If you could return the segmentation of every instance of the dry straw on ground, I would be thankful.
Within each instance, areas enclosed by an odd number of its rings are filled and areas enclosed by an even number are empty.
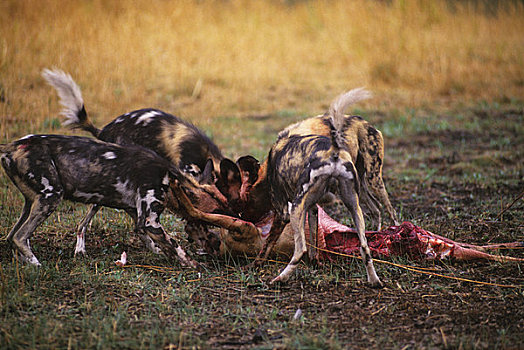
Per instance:
[[[101,124],[120,113],[145,106],[159,107],[187,118],[206,122],[218,115],[240,115],[289,109],[307,112],[321,111],[324,103],[343,90],[364,85],[376,92],[381,97],[371,102],[379,108],[400,105],[416,106],[442,100],[499,100],[522,99],[524,94],[524,8],[521,2],[506,2],[488,7],[479,2],[443,1],[163,1],[156,0],[103,1],[7,0],[0,3],[0,130],[2,139],[9,139],[29,131],[38,131],[45,120],[56,115],[58,108],[54,94],[38,75],[44,67],[57,67],[71,73],[82,86],[87,104]]]

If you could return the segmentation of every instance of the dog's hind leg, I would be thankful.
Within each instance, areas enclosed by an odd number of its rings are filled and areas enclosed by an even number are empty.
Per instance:
[[[381,167],[380,168],[381,161],[380,155],[376,155],[380,161],[374,163],[374,159],[369,152],[359,152],[355,164],[354,163],[360,182],[359,196],[361,207],[370,218],[372,227],[376,228],[377,231],[381,229],[381,204],[377,199],[370,191],[369,182],[369,178],[376,176],[377,171],[380,177]]]
[[[399,224],[396,213],[391,203],[383,181],[383,177],[382,173],[384,154],[384,143],[382,135],[379,131],[371,127],[368,130],[368,137],[369,143],[365,147],[363,144],[362,155],[366,174],[365,176],[371,191],[370,194],[373,194],[380,204],[384,206],[388,215],[395,225]]]
[[[393,207],[391,203],[383,181],[382,174],[381,162],[374,162],[369,168],[366,173],[367,185],[371,191],[370,190],[370,195],[374,195],[375,198],[384,206],[387,213],[394,225],[399,225],[396,212]]]
[[[278,281],[284,282],[288,280],[290,276],[297,267],[298,264],[303,255],[307,250],[307,246],[305,232],[307,213],[312,212],[311,208],[315,206],[325,193],[327,181],[326,176],[321,176],[311,180],[307,190],[307,192],[300,193],[292,204],[290,210],[290,220],[294,233],[294,241],[295,245],[294,249],[294,253],[290,261],[286,267],[271,283]],[[310,236],[318,237],[318,232],[310,232]],[[318,217],[317,220],[317,224],[315,229],[318,229]]]
[[[10,233],[8,237],[14,244],[20,253],[21,258],[33,265],[40,266],[39,261],[33,253],[30,247],[29,240],[33,232],[41,223],[45,221],[56,208],[61,200],[61,192],[59,193],[48,193],[36,196],[30,205],[29,213],[26,213],[26,205],[19,221],[14,227],[18,229]]]
[[[370,195],[374,196],[382,206],[384,206],[387,213],[394,225],[399,225],[396,213],[391,203],[383,181],[382,170],[383,149],[375,159],[370,154],[364,155],[365,160],[366,172],[365,176]]]
[[[291,217],[291,224],[293,228],[294,234],[294,252],[292,257],[289,263],[279,275],[269,283],[272,284],[278,281],[283,282],[287,281],[296,268],[303,254],[307,251],[305,235],[306,213],[308,211],[300,211],[296,210],[292,210]]]
[[[20,227],[27,219],[29,215],[31,208],[32,201],[25,197],[25,201],[21,216],[15,225],[11,230],[6,239],[8,240],[12,240],[12,236],[18,231]]]
[[[382,179],[378,180],[376,185],[374,185],[374,191],[375,195],[379,198],[379,200],[385,207],[385,209],[394,225],[399,225],[400,223],[398,220],[396,212],[391,203],[384,184]]]
[[[35,229],[55,210],[62,198],[63,194],[63,189],[59,181],[58,173],[54,167],[44,168],[40,176],[36,177],[31,173],[26,176],[26,169],[20,170],[19,163],[13,163],[7,169],[3,161],[6,172],[23,195],[25,199],[25,203],[20,218],[8,235],[7,239],[11,241],[16,247],[22,259],[34,265],[41,265],[38,260],[31,250],[29,240]]]
[[[76,237],[77,237],[74,255],[80,254],[84,255],[86,254],[85,245],[85,234],[87,230],[87,227],[90,223],[92,219],[100,209],[100,206],[96,205],[92,205],[89,210],[89,211],[86,215],[82,220],[78,226],[77,231]]]
[[[396,212],[391,203],[382,178],[378,176],[374,176],[367,179],[369,183],[368,187],[369,186],[371,190],[370,195],[374,195],[374,197],[378,199],[378,202],[382,204],[385,208],[386,213],[387,212],[390,219],[395,226],[400,224],[397,218]]]
[[[373,263],[370,251],[365,234],[365,228],[364,219],[359,204],[359,200],[352,181],[348,181],[340,180],[339,185],[340,192],[343,202],[350,211],[355,225],[361,246],[360,249],[361,255],[366,269],[368,282],[373,286],[382,287],[382,283],[376,273]]]

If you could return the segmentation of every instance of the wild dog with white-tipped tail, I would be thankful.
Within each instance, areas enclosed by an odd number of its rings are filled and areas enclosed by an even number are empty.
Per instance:
[[[125,145],[138,145],[148,148],[169,161],[187,177],[193,178],[193,189],[199,190],[195,186],[205,187],[206,192],[211,190],[224,196],[228,202],[228,206],[234,208],[238,200],[241,186],[241,174],[236,164],[223,156],[219,148],[200,130],[194,125],[175,116],[156,109],[149,108],[132,111],[119,116],[101,129],[97,129],[89,118],[85,108],[81,90],[69,74],[57,69],[52,70],[44,69],[42,75],[49,84],[54,87],[58,94],[63,108],[62,113],[65,117],[64,125],[87,131],[100,140]],[[218,249],[219,243],[218,238],[212,233],[200,221],[188,220],[185,225],[190,241],[195,241],[200,247],[204,246],[213,252]],[[87,226],[97,211],[97,207],[93,206],[77,228],[77,245],[74,253],[85,253],[84,243]],[[195,206],[205,212],[209,212],[202,202],[203,206]]]
[[[383,286],[376,273],[365,235],[365,227],[363,215],[359,204],[360,178],[352,159],[344,131],[345,118],[344,111],[349,105],[369,97],[369,93],[362,89],[354,89],[339,96],[334,100],[325,116],[325,124],[329,131],[328,136],[295,134],[285,130],[281,133],[269,153],[266,163],[260,167],[261,175],[250,191],[247,208],[255,201],[260,200],[257,196],[269,192],[270,202],[276,218],[262,249],[257,257],[257,264],[268,256],[286,224],[290,222],[294,232],[294,254],[286,267],[272,282],[288,280],[304,254],[307,250],[305,235],[307,222],[314,242],[317,234],[317,213],[316,204],[329,190],[330,185],[336,184],[340,197],[350,212],[358,233],[363,261],[366,268],[368,282],[374,286]]]

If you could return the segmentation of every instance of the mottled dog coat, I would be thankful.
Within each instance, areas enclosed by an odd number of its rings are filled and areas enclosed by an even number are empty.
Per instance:
[[[29,240],[36,228],[55,210],[62,199],[78,202],[123,209],[135,219],[137,233],[144,237],[150,237],[170,259],[177,256],[184,265],[196,266],[194,262],[187,257],[183,249],[167,235],[160,223],[160,216],[164,209],[167,196],[172,194],[170,187],[186,180],[171,164],[151,151],[137,146],[124,147],[82,137],[51,135],[30,135],[11,143],[0,146],[1,162],[6,173],[24,196],[25,204],[20,218],[8,235],[8,239],[13,242],[23,259],[35,265],[41,265],[30,249]],[[190,197],[194,194],[188,193]]]
[[[361,253],[367,273],[368,282],[378,287],[382,283],[376,274],[365,235],[363,215],[359,203],[360,181],[343,131],[345,120],[343,112],[351,104],[367,97],[367,91],[356,89],[339,96],[331,105],[328,113],[327,126],[329,130],[328,136],[312,135],[298,135],[283,131],[269,153],[266,165],[261,168],[266,168],[266,179],[255,185],[269,189],[270,202],[275,215],[273,226],[263,248],[258,257],[267,257],[286,224],[290,222],[294,232],[295,249],[291,260],[283,271],[273,281],[286,281],[297,266],[302,256],[307,250],[305,238],[307,219],[313,244],[315,246],[317,229],[317,215],[316,204],[328,191],[330,185],[336,184],[340,197],[350,211],[357,230],[361,245]],[[254,187],[252,193],[255,194],[258,189]]]
[[[237,199],[240,186],[240,171],[234,162],[224,157],[213,141],[194,125],[175,116],[157,109],[148,108],[136,110],[119,116],[101,129],[96,128],[88,117],[80,89],[71,76],[59,70],[51,70],[45,69],[42,74],[46,81],[57,90],[63,109],[62,114],[67,118],[62,125],[67,125],[87,131],[100,140],[125,145],[139,145],[151,149],[169,161],[181,171],[191,175],[201,181],[205,174],[206,165],[211,161],[216,184],[219,189],[230,201]]]
[[[381,227],[381,215],[380,208],[383,204],[390,219],[395,225],[399,224],[396,213],[389,199],[382,177],[382,171],[384,155],[384,142],[381,132],[359,116],[349,116],[345,115],[340,128],[340,131],[344,136],[348,151],[357,170],[361,185],[360,199],[369,213],[374,227],[379,231]],[[331,132],[330,125],[331,116],[328,114],[324,114],[301,121],[288,127],[279,134],[279,137],[286,137],[310,135],[316,135],[329,136]],[[364,98],[370,97],[369,93],[365,93]],[[363,92],[364,90],[358,89],[353,90]]]
[[[184,174],[194,178],[197,184],[209,187],[214,187],[226,197],[230,207],[235,207],[238,200],[241,185],[240,172],[236,164],[223,156],[219,149],[205,134],[192,124],[177,117],[159,110],[150,108],[133,111],[119,116],[101,129],[96,128],[88,117],[80,89],[71,76],[59,70],[46,70],[42,73],[48,83],[56,89],[60,97],[60,101],[64,108],[62,113],[67,118],[63,124],[87,131],[100,140],[125,145],[139,145],[152,150],[170,162]],[[200,221],[189,220],[185,226],[190,239],[208,247],[214,246],[202,242],[215,239],[214,247],[218,247],[218,242]],[[74,253],[84,253],[84,233],[89,222],[98,210],[95,205],[82,221],[78,229],[77,247]],[[205,211],[205,208],[194,205],[199,209]]]

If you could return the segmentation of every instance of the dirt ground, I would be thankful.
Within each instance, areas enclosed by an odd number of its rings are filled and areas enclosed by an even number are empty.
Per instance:
[[[502,348],[515,349],[524,347],[524,282],[521,263],[453,262],[416,262],[400,259],[401,264],[415,266],[448,276],[496,284],[487,285],[421,274],[376,263],[378,272],[386,282],[386,287],[378,290],[367,287],[362,276],[354,276],[343,282],[329,280],[330,273],[321,268],[309,267],[288,283],[279,287],[278,297],[271,300],[281,312],[280,318],[287,321],[297,308],[302,311],[304,327],[324,329],[327,339],[333,336],[345,348]],[[520,199],[498,219],[501,209],[509,205],[524,189],[524,136],[515,124],[523,121],[523,110],[491,111],[473,111],[472,119],[493,127],[482,127],[475,130],[459,126],[452,130],[426,131],[387,139],[386,161],[384,176],[395,207],[400,208],[403,220],[410,220],[428,230],[462,242],[476,243],[524,241],[524,200]],[[279,338],[286,337],[285,332],[263,326],[231,334],[228,323],[218,321],[209,329],[201,331],[211,337],[213,346],[224,348],[251,347],[264,344],[268,339],[275,344]],[[266,307],[265,301],[273,295],[271,291],[262,292],[255,287],[237,291],[229,286],[205,296],[210,299],[228,298],[254,310]],[[313,337],[310,346],[320,348],[334,346],[327,341],[319,343]],[[349,262],[347,258],[341,258],[338,263],[358,270],[358,262]],[[331,214],[341,219],[348,214],[331,208]],[[524,250],[503,253],[524,258]],[[216,310],[220,315],[227,310]]]
[[[386,285],[381,289],[374,289],[365,284],[365,272],[359,260],[344,258],[318,266],[303,263],[290,282],[273,286],[267,283],[285,265],[271,262],[258,269],[241,270],[246,261],[197,258],[207,263],[207,271],[193,278],[139,266],[166,265],[165,259],[145,253],[138,238],[124,240],[109,226],[88,237],[87,248],[89,255],[84,264],[76,264],[65,251],[73,246],[73,235],[36,234],[31,243],[42,261],[56,261],[36,277],[27,278],[22,286],[18,269],[11,274],[15,287],[9,287],[7,272],[2,271],[2,301],[8,306],[5,289],[14,288],[21,301],[4,309],[3,318],[16,324],[51,311],[49,318],[70,317],[69,343],[57,336],[55,344],[85,346],[93,338],[82,330],[89,315],[100,315],[104,320],[114,314],[113,307],[126,313],[112,324],[123,332],[111,340],[114,346],[140,347],[122,340],[139,337],[144,328],[159,327],[160,338],[149,337],[140,344],[173,349],[274,349],[445,349],[513,349],[524,348],[524,281],[521,263],[434,261],[413,261],[402,257],[386,259],[405,268],[375,262],[377,272]],[[405,134],[386,135],[386,155],[384,176],[391,199],[403,220],[411,221],[429,231],[466,243],[490,243],[524,241],[524,200],[518,200],[499,218],[499,213],[516,199],[524,188],[524,136],[522,132],[523,112],[518,110],[473,110],[465,119],[469,126],[453,126],[444,130],[411,131]],[[118,271],[112,261],[122,250],[127,251],[135,267]],[[1,261],[4,268],[12,263],[11,252],[6,241],[1,241]],[[347,222],[347,213],[338,205],[327,210],[336,219]],[[21,338],[0,327],[3,341],[10,344]],[[511,250],[503,253],[524,258],[524,250]],[[101,301],[97,310],[95,301],[84,311],[84,299]],[[83,265],[98,272],[84,278]],[[49,225],[57,225],[56,232],[64,230],[55,216]],[[95,317],[88,334],[96,332],[99,322]],[[178,338],[173,339],[168,329],[173,329]],[[417,267],[417,271],[408,270],[406,266]],[[72,213],[61,213],[62,220]]]

